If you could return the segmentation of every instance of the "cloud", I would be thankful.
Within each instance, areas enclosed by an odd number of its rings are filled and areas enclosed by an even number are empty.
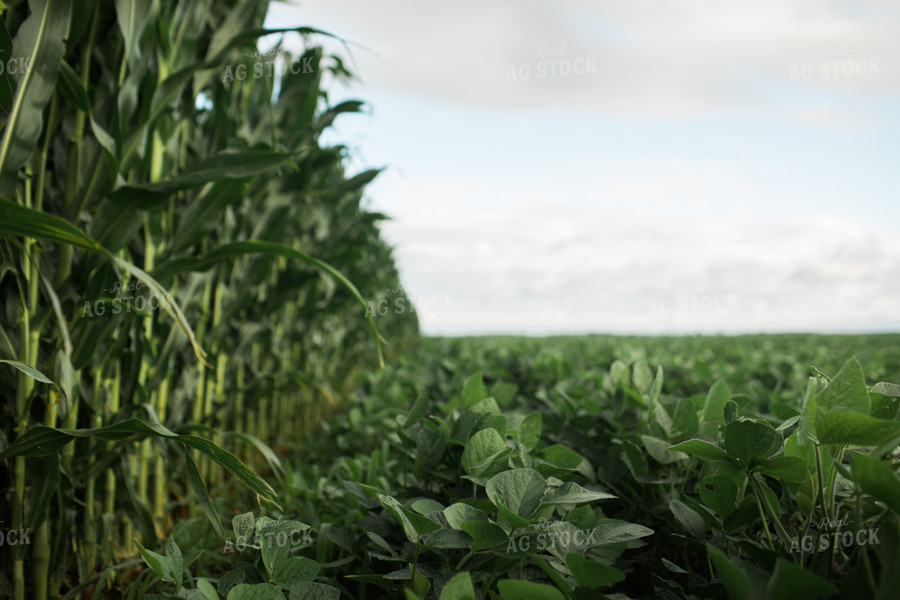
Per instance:
[[[382,89],[510,110],[561,108],[590,113],[673,115],[767,113],[796,117],[831,119],[831,110],[842,110],[845,97],[900,91],[900,72],[890,64],[900,53],[900,39],[894,34],[900,25],[900,7],[886,2],[868,3],[864,8],[850,2],[809,0],[789,3],[777,0],[746,3],[709,0],[700,2],[612,1],[579,1],[551,4],[505,0],[487,3],[464,0],[453,3],[425,3],[408,0],[380,4],[360,0],[333,0],[306,3],[292,14],[331,24],[336,33],[358,39],[367,49],[353,52],[364,82],[374,90]],[[549,76],[553,60],[588,59],[595,68],[576,74]],[[822,77],[822,62],[856,60],[866,71]],[[815,74],[791,81],[795,69],[809,65]],[[819,95],[822,106],[812,114],[805,110],[811,96]],[[509,75],[528,70],[527,79]],[[544,77],[538,71],[544,61]]]
[[[417,282],[422,298],[452,297],[452,301],[419,308],[419,317],[426,334],[456,334],[470,332],[578,333],[589,332],[647,333],[731,333],[756,331],[860,329],[871,330],[896,329],[900,323],[900,305],[887,301],[900,291],[900,241],[866,224],[828,216],[782,218],[736,225],[731,219],[718,217],[702,219],[620,209],[559,204],[524,203],[515,211],[476,202],[472,191],[448,181],[431,181],[403,202],[396,221],[386,227],[386,237],[397,245],[398,260],[405,280]],[[412,199],[428,197],[427,203]]]
[[[391,167],[366,192],[394,220],[383,225],[405,284],[415,286],[422,329],[429,334],[488,333],[696,333],[772,331],[897,330],[900,326],[900,244],[889,228],[897,222],[895,163],[896,100],[900,74],[890,60],[900,54],[900,8],[894,2],[797,1],[765,0],[751,4],[713,0],[667,2],[581,0],[552,4],[515,0],[445,3],[315,0],[298,11],[272,8],[271,22],[315,25],[366,45],[352,51],[365,96],[376,109],[366,128],[354,130]],[[335,139],[347,142],[341,120]]]

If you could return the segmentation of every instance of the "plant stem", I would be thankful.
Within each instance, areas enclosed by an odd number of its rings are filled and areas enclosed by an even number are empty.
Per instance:
[[[110,527],[106,540],[111,548],[115,544],[114,533],[115,522],[113,518],[115,511],[116,476],[113,469],[107,469],[106,474],[103,514],[110,515]],[[120,405],[121,377],[121,362],[113,361],[114,369],[113,378],[107,381],[106,387],[110,394],[109,404],[106,408],[105,423],[110,424],[114,415],[119,411]],[[123,533],[130,535],[130,522],[123,517]],[[111,451],[114,442],[107,442],[106,447],[107,452]],[[131,539],[125,535],[124,540]]]
[[[858,550],[861,554],[867,580],[870,590],[871,597],[877,597],[877,588],[867,550],[861,546]],[[857,534],[862,524],[861,499],[862,494],[857,490],[855,501]]]
[[[158,451],[153,458],[154,462],[154,489],[153,512],[154,520],[161,533],[166,527],[164,509],[165,502],[167,498],[166,491],[166,483],[164,463],[162,454]],[[169,390],[169,373],[163,379],[156,397],[157,401],[155,408],[160,421],[165,425]]]
[[[819,447],[817,444],[814,446],[815,452],[817,474],[818,492],[818,499],[821,504],[823,513],[824,513],[827,520],[832,520],[829,515],[825,498],[823,476],[822,468],[819,453]]]
[[[95,495],[96,487],[94,478],[88,477],[85,484],[85,512],[83,526],[85,544],[85,570],[87,574],[93,572],[97,541],[96,534],[97,529],[95,521]],[[100,368],[94,368],[92,373],[93,379],[93,387],[92,392],[93,406],[98,407],[101,393],[102,372]],[[91,416],[90,427],[95,428],[102,426],[101,414],[95,409]],[[94,440],[89,440],[87,446],[88,452],[92,453],[99,450],[98,445]]]
[[[30,238],[25,238],[22,245],[23,249],[22,256],[26,266],[26,282],[29,288],[20,291],[22,300],[21,313],[19,319],[19,357],[27,363],[32,355],[31,345],[33,338],[30,326],[30,321],[32,312],[30,300],[32,287],[31,282],[35,270],[31,258],[31,251],[35,241]],[[16,391],[16,415],[17,419],[16,438],[21,437],[28,429],[30,406],[30,399],[34,386],[34,379],[20,371],[17,376],[18,381]],[[14,476],[14,491],[12,525],[14,529],[21,529],[24,524],[23,514],[25,491],[25,458],[20,455],[15,457]],[[24,562],[22,557],[23,551],[21,547],[14,549],[13,576],[14,600],[24,600]],[[30,179],[26,179],[24,204],[31,208],[31,190]]]
[[[46,600],[47,596],[49,568],[51,551],[49,541],[50,531],[49,510],[39,517],[40,521],[36,531],[33,553],[34,592],[33,596],[35,600]],[[51,402],[45,415],[43,424],[48,427],[54,427],[56,423],[57,411],[57,402]]]
[[[775,547],[767,523],[766,516],[764,512],[760,498],[760,493],[757,489],[755,481],[751,481],[751,490],[756,501],[763,526],[770,548],[775,552]]]
[[[244,416],[244,367],[241,363],[237,368],[235,376],[235,409],[233,427],[236,431],[250,431],[246,426]],[[247,463],[248,452],[242,447],[241,458]]]

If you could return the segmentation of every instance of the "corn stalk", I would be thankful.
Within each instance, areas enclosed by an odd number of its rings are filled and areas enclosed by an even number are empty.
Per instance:
[[[168,0],[29,0],[1,10],[0,51],[28,59],[29,69],[0,75],[0,302],[6,309],[0,316],[0,395],[16,398],[0,415],[4,444],[0,456],[8,474],[10,527],[34,526],[36,536],[30,556],[19,547],[4,555],[14,598],[24,598],[28,580],[37,599],[64,592],[65,580],[85,580],[124,555],[133,555],[132,533],[149,546],[168,530],[169,478],[183,478],[182,452],[159,452],[180,445],[202,451],[204,480],[216,492],[233,476],[265,500],[276,501],[275,490],[256,473],[271,468],[263,456],[228,434],[253,433],[267,446],[292,445],[299,432],[339,406],[360,369],[383,363],[381,328],[402,339],[418,331],[413,317],[374,323],[365,298],[396,286],[397,274],[377,226],[383,217],[361,209],[362,190],[380,171],[373,169],[350,177],[344,170],[345,149],[322,147],[318,138],[341,115],[363,110],[359,101],[328,104],[322,77],[349,78],[344,66],[308,41],[325,33],[309,28],[268,31],[261,29],[268,3],[255,0],[211,0],[205,3]],[[301,35],[306,45],[300,56],[278,54],[291,65],[313,65],[310,71],[234,79],[237,67],[254,74],[257,39],[271,33]],[[221,516],[199,504],[220,536]],[[56,507],[77,513],[75,521],[63,520]],[[251,464],[214,449],[226,446]]]

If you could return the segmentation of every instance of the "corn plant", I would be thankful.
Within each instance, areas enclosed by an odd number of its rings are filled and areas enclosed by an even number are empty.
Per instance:
[[[30,548],[18,545],[8,559],[9,597],[24,598],[27,583],[37,599],[54,595],[134,552],[133,537],[149,546],[172,525],[171,498],[192,495],[220,537],[226,534],[208,493],[230,473],[268,506],[278,506],[274,489],[256,472],[265,469],[280,477],[280,464],[270,447],[317,423],[337,407],[361,364],[381,363],[384,340],[354,280],[366,291],[390,287],[398,276],[376,226],[382,216],[360,209],[362,188],[378,174],[377,169],[348,177],[343,168],[344,148],[320,148],[319,136],[340,114],[362,110],[360,101],[329,105],[322,76],[349,77],[341,61],[309,43],[299,58],[278,50],[278,59],[305,65],[302,72],[240,79],[224,76],[240,65],[255,67],[259,37],[296,32],[308,39],[325,33],[312,28],[266,30],[261,27],[268,3],[252,0],[189,2],[138,0],[30,0],[0,9],[0,53],[22,67],[0,75],[0,298],[0,396],[5,397],[0,458],[7,489],[2,508],[12,529],[33,529]],[[388,326],[406,334],[415,333],[415,323]]]

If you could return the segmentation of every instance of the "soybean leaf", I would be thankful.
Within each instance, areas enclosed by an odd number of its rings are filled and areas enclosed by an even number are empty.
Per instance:
[[[636,444],[629,440],[624,440],[622,444],[623,450],[622,458],[631,471],[634,477],[646,477],[649,473],[649,464],[641,449]]]
[[[576,469],[584,459],[581,455],[567,447],[559,444],[555,444],[545,448],[540,455],[548,462],[558,467],[566,469]]]
[[[656,375],[650,389],[649,396],[649,403],[652,408],[658,401],[662,388],[664,376],[662,366],[658,366]]]
[[[232,517],[232,526],[235,536],[236,544],[241,548],[255,543],[254,539],[256,531],[255,518],[251,511],[246,513],[241,513]]]
[[[417,396],[412,408],[409,412],[403,425],[403,428],[406,429],[413,425],[417,424],[427,413],[429,405],[428,395],[423,385],[417,388]]]
[[[756,458],[751,461],[751,465],[754,470],[772,477],[790,482],[801,483],[805,480],[808,473],[807,463],[803,459],[798,457],[784,456],[779,456],[772,458]]]
[[[439,600],[476,600],[474,589],[470,574],[464,571],[457,574],[446,583],[440,593]]]
[[[543,496],[549,487],[545,479],[536,471],[532,469],[514,469],[494,475],[485,485],[487,495],[496,506],[502,506],[521,517],[526,518],[535,512],[540,504]]]
[[[225,600],[284,600],[284,595],[278,585],[266,583],[251,584],[241,583],[231,588]]]
[[[416,457],[419,464],[426,469],[433,469],[439,464],[447,450],[446,438],[444,430],[431,427],[423,427],[417,431],[415,436],[416,448]]]
[[[292,588],[287,600],[339,600],[341,596],[341,591],[334,587],[313,581],[304,581],[303,583],[299,583]]]
[[[750,584],[749,578],[745,572],[734,564],[731,561],[721,550],[707,543],[706,545],[707,551],[718,572],[719,575],[722,580],[730,600],[748,600],[749,596]]]
[[[519,580],[508,580],[500,580],[497,585],[501,595],[504,600],[565,600],[565,596],[557,588],[544,584],[534,583],[529,581]]]
[[[324,584],[316,582],[302,582],[293,586],[290,590],[288,600],[339,600],[341,591],[334,587]]]
[[[290,590],[297,584],[303,582],[310,582],[317,576],[320,570],[320,566],[316,561],[305,557],[289,557],[279,561],[274,567],[272,574],[272,580],[284,590]]]
[[[197,580],[197,588],[201,593],[204,600],[220,600],[220,598],[214,587],[209,580],[203,577],[199,577]]]
[[[476,432],[467,442],[461,458],[462,465],[468,474],[483,477],[490,477],[506,469],[507,463],[506,458],[513,450],[507,447],[505,442],[493,427]]]
[[[851,358],[846,362],[824,390],[818,393],[816,397],[817,408],[816,417],[816,428],[822,417],[832,412],[843,411],[852,411],[863,414],[868,415],[870,411],[870,404],[867,387],[861,365],[856,358]]]
[[[733,422],[726,426],[724,447],[728,456],[745,466],[749,466],[752,459],[758,457],[766,458],[776,453],[781,446],[782,440],[780,434],[767,423],[762,421],[740,420]]]
[[[633,375],[632,379],[636,390],[642,394],[648,392],[653,380],[653,374],[646,362],[642,361],[635,363],[633,369]]]
[[[672,437],[676,439],[680,439],[694,435],[698,432],[700,425],[697,411],[689,398],[681,398],[677,403],[672,421]]]
[[[886,503],[896,514],[900,514],[900,477],[885,463],[875,458],[863,454],[853,453],[851,468],[852,479],[862,491]]]
[[[497,401],[499,405],[506,407],[510,404],[518,390],[518,388],[515,384],[505,381],[498,381],[490,387],[489,395]]]
[[[696,538],[700,540],[704,540],[704,523],[703,519],[700,515],[683,503],[677,500],[672,500],[669,504],[670,510],[677,520],[685,529],[689,533]]]
[[[642,525],[620,521],[607,520],[597,525],[594,529],[595,537],[598,546],[617,544],[623,542],[628,542],[654,534],[654,531]]]
[[[446,508],[439,502],[430,498],[421,498],[410,503],[410,508],[420,514],[425,515],[435,512],[443,512]]]
[[[478,415],[495,416],[500,416],[500,409],[496,402],[493,398],[487,397],[468,408],[468,410]]]
[[[540,504],[548,505],[573,504],[599,500],[616,498],[616,496],[603,492],[588,490],[573,482],[566,482],[558,487],[549,489],[545,492]]]
[[[702,459],[710,461],[714,460],[731,461],[731,459],[727,453],[717,446],[707,441],[698,439],[690,439],[676,445],[668,447],[668,451],[677,451],[692,455]]]
[[[533,450],[539,441],[542,429],[542,416],[540,412],[535,411],[525,416],[518,427],[518,440],[520,444],[528,450]]]
[[[172,566],[175,578],[175,584],[176,588],[180,588],[182,584],[184,567],[185,567],[184,560],[180,549],[174,539],[171,537],[167,540],[166,549],[166,556]]]
[[[498,522],[502,525],[505,530],[524,528],[528,528],[530,524],[529,521],[521,517],[503,505],[497,507],[498,517]]]
[[[867,415],[852,411],[842,410],[828,413],[817,420],[816,427],[818,437],[820,444],[849,444],[863,446],[878,446],[900,433],[900,422],[884,420],[871,417]]]
[[[886,396],[895,397],[900,397],[900,385],[888,382],[878,382],[870,388],[870,393],[882,394]]]
[[[772,600],[793,600],[800,597],[811,600],[832,595],[837,593],[837,588],[817,575],[792,562],[787,561],[782,558],[778,558],[773,572],[767,586],[767,590]]]
[[[464,503],[458,502],[444,509],[444,515],[451,527],[456,529],[460,529],[461,524],[466,521],[489,521],[488,517],[483,511]]]
[[[441,525],[404,507],[401,503],[391,496],[379,494],[378,498],[383,508],[399,522],[403,528],[404,532],[409,540],[414,543],[418,543],[421,535],[440,528]]]
[[[566,557],[566,563],[579,586],[589,588],[604,587],[624,580],[626,575],[612,566],[606,565],[590,559],[581,554],[569,553]]]
[[[699,493],[705,504],[717,512],[720,516],[724,517],[731,513],[734,508],[738,492],[738,486],[731,478],[723,474],[716,474],[716,475],[704,477],[700,484]]]
[[[479,372],[471,375],[466,379],[464,386],[462,402],[462,408],[465,409],[470,407],[479,402],[485,398],[485,389],[482,374]]]
[[[738,404],[732,400],[728,400],[724,407],[724,418],[726,425],[736,420],[738,416],[739,408]]]
[[[175,582],[176,578],[174,565],[171,559],[155,552],[144,548],[138,540],[134,538],[133,542],[137,547],[143,559],[162,581]]]
[[[647,435],[640,435],[648,454],[661,464],[669,464],[681,460],[685,460],[689,457],[685,453],[669,449],[667,442],[655,437]]]
[[[724,407],[731,397],[727,384],[723,379],[718,379],[711,387],[708,393],[702,414],[702,421],[705,423],[720,421],[724,419]]]
[[[572,594],[572,590],[567,580],[562,577],[557,570],[549,565],[547,561],[537,555],[531,555],[530,560],[534,562],[551,580],[563,593],[566,598],[570,598]],[[565,556],[560,557],[558,552],[551,550],[558,559],[564,560]]]
[[[460,523],[460,529],[472,538],[471,549],[475,551],[492,548],[507,541],[507,534],[501,527],[491,522],[478,520],[471,520]]]
[[[807,383],[807,387],[801,412],[801,416],[798,429],[798,441],[801,445],[805,445],[809,441],[814,441],[816,434],[816,426],[817,402],[816,397],[817,391],[817,379],[814,377],[809,377]]]
[[[419,544],[424,547],[440,549],[452,549],[469,548],[473,542],[473,538],[465,532],[457,529],[451,529],[443,528],[420,535]]]

